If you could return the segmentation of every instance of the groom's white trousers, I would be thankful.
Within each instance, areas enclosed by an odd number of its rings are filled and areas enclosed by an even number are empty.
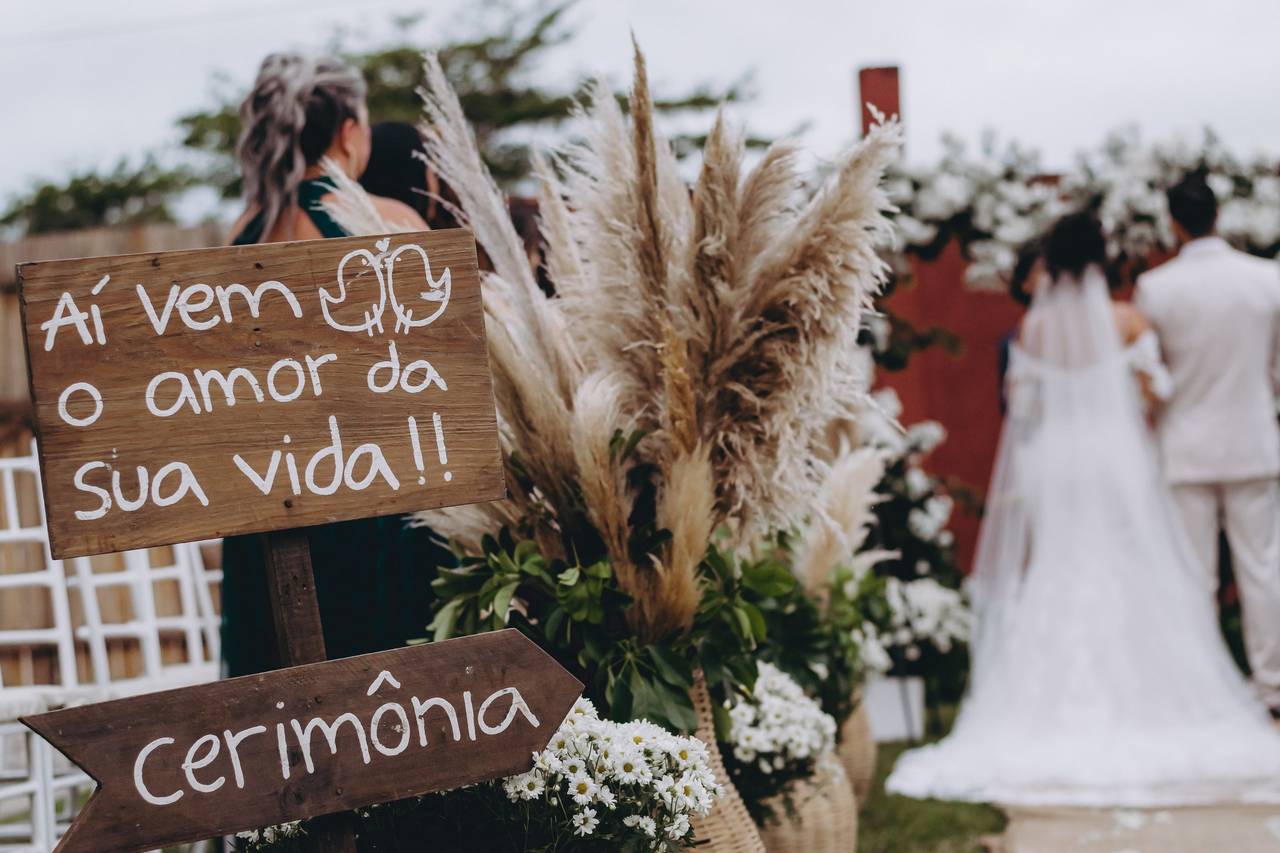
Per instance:
[[[1225,530],[1241,601],[1245,647],[1255,683],[1263,699],[1272,707],[1280,707],[1280,480],[1264,479],[1211,484],[1181,483],[1172,485],[1173,496],[1198,563],[1210,579],[1210,588],[1217,588],[1219,529]]]

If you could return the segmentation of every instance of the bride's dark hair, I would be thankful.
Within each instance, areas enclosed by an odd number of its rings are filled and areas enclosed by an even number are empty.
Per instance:
[[[1106,240],[1100,221],[1090,212],[1079,212],[1066,215],[1053,226],[1044,241],[1044,256],[1046,267],[1051,277],[1055,280],[1064,273],[1079,279],[1090,265],[1096,264],[1105,269],[1107,258]]]

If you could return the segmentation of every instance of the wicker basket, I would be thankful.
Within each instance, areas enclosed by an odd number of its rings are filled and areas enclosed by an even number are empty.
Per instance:
[[[724,788],[724,793],[707,817],[693,821],[696,838],[706,843],[697,848],[704,853],[766,853],[766,848],[746,808],[728,776],[717,743],[710,695],[702,674],[698,672],[691,695],[699,722],[695,735],[708,746],[710,766]]]
[[[797,783],[791,793],[793,810],[790,814],[781,799],[773,806],[779,820],[761,829],[760,834],[769,853],[854,853],[857,843],[858,805],[842,766],[837,762],[831,761],[820,767],[812,778]]]
[[[845,722],[841,728],[837,755],[845,770],[859,805],[864,804],[869,794],[875,770],[877,754],[864,705],[860,702],[855,711]]]

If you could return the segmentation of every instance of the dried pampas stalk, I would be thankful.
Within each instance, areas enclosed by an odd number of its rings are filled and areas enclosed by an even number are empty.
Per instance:
[[[549,299],[539,292],[501,195],[486,170],[460,106],[437,61],[428,57],[424,97],[428,161],[459,195],[461,210],[497,269],[485,283],[487,322],[503,448],[529,480],[504,508],[491,514],[495,527],[516,518],[542,542],[557,537],[571,550],[580,525],[590,526],[590,540],[603,542],[622,586],[636,598],[636,633],[650,638],[687,627],[697,606],[696,571],[715,528],[727,525],[742,543],[803,521],[808,500],[828,478],[829,465],[813,454],[832,419],[851,415],[863,388],[852,362],[861,312],[885,277],[874,247],[888,227],[879,181],[900,140],[896,124],[877,128],[844,158],[818,193],[804,199],[792,145],[776,145],[744,177],[742,137],[718,118],[706,145],[701,173],[691,193],[681,180],[671,147],[657,136],[644,59],[637,49],[629,121],[611,92],[597,82],[580,112],[582,136],[552,159],[535,161],[547,261],[558,295]],[[655,489],[657,522],[672,538],[637,566],[630,558],[632,494],[628,471],[657,471],[647,482]],[[438,514],[442,523],[469,537],[479,528],[474,514]],[[645,435],[627,460],[614,459],[615,435]]]
[[[657,575],[651,607],[653,612],[647,621],[653,639],[686,631],[692,624],[700,599],[697,583],[697,570],[706,553],[714,528],[715,487],[708,453],[704,447],[697,446],[677,454],[671,462],[657,498],[657,525],[671,533],[671,538],[656,569]]]
[[[847,563],[862,546],[874,517],[872,509],[878,499],[875,490],[885,471],[885,457],[878,449],[864,447],[841,456],[830,467],[814,505],[811,517],[796,553],[794,571],[809,594],[825,601],[834,568],[841,563]]]
[[[588,376],[574,396],[572,446],[577,464],[579,484],[589,517],[604,543],[620,585],[626,594],[643,599],[645,591],[645,580],[631,561],[628,550],[629,524],[632,502],[626,481],[626,472],[618,463],[612,448],[613,436],[618,432],[629,434],[632,421],[624,412],[622,391],[608,374],[600,372]]]
[[[417,231],[419,227],[407,222],[399,222],[388,219],[379,211],[373,199],[356,180],[347,175],[331,158],[325,157],[320,161],[326,175],[334,184],[336,189],[321,202],[320,206],[347,233],[356,236]]]
[[[747,245],[760,245],[759,256],[738,258],[740,278],[725,303],[724,350],[711,353],[705,386],[718,394],[710,414],[725,510],[738,517],[745,537],[799,524],[807,496],[822,478],[825,466],[812,453],[832,419],[851,416],[861,393],[852,363],[861,313],[882,284],[886,269],[874,250],[888,227],[884,213],[891,205],[878,185],[900,142],[900,130],[893,124],[877,127],[845,157],[839,168],[804,207],[767,218],[749,217],[750,227],[739,231],[739,255]],[[763,178],[750,191],[779,200],[781,182]],[[785,171],[787,157],[769,160],[769,168]]]

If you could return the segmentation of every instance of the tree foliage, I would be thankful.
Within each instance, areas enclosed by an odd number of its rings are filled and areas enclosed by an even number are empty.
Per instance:
[[[132,225],[174,221],[172,206],[177,196],[197,182],[188,170],[162,167],[150,156],[136,164],[121,159],[110,171],[85,170],[73,174],[63,182],[39,181],[25,194],[13,200],[0,216],[0,225],[19,228],[27,234],[115,225]]]
[[[570,43],[575,33],[567,18],[576,0],[562,0],[551,5],[540,3],[514,10],[497,30],[435,46],[443,68],[473,126],[480,148],[495,179],[503,186],[514,187],[531,172],[528,133],[536,128],[557,126],[569,118],[584,93],[585,80],[569,88],[557,88],[537,81],[535,72],[547,54]],[[362,72],[367,81],[370,120],[418,121],[422,105],[416,93],[423,80],[422,41],[416,37],[420,16],[395,18],[395,34],[389,44],[367,51],[352,50],[339,36],[334,50]],[[237,111],[240,94],[224,91],[215,107],[180,117],[184,146],[210,156],[209,180],[231,198],[240,190],[233,154],[240,123]],[[745,97],[745,83],[740,82],[722,90],[703,85],[679,96],[656,100],[655,105],[662,112],[703,111]],[[698,147],[696,138],[676,138],[677,152],[688,152]]]

